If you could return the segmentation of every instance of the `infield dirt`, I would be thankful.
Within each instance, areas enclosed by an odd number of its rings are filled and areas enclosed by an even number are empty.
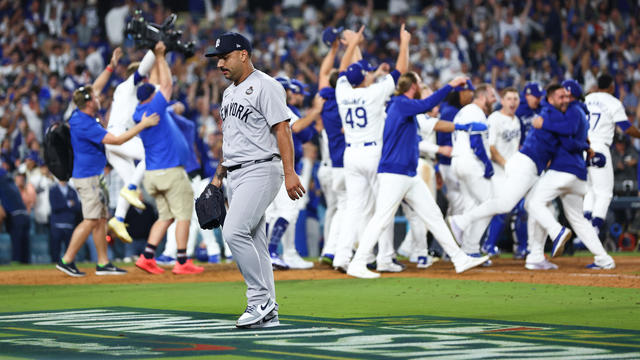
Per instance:
[[[428,269],[417,269],[414,264],[406,262],[408,269],[401,273],[385,273],[382,277],[404,277],[471,280],[495,282],[512,282],[625,288],[640,288],[640,257],[616,257],[616,270],[591,270],[584,267],[593,260],[587,257],[562,257],[552,261],[561,267],[557,270],[537,271],[525,270],[523,261],[503,258],[493,260],[493,266],[473,269],[461,274],[456,274],[450,262],[438,262]],[[72,278],[56,270],[52,264],[50,269],[12,270],[0,272],[0,285],[48,285],[91,284],[134,284],[153,283],[242,281],[242,277],[234,263],[224,264],[204,264],[205,272],[197,275],[175,275],[171,273],[171,267],[165,267],[165,273],[158,275],[151,275],[131,265],[126,267],[128,274],[119,276],[98,276],[94,274],[95,265],[78,266],[81,270],[87,272],[87,276],[80,278]],[[336,271],[324,264],[316,263],[314,268],[309,270],[274,271],[276,280],[315,280],[351,278]]]

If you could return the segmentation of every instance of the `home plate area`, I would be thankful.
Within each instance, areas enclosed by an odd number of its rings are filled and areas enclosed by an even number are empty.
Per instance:
[[[270,359],[382,359],[397,358],[478,359],[487,358],[552,359],[640,359],[640,331],[487,320],[418,316],[359,318],[319,318],[299,316],[280,316],[281,326],[273,329],[247,330],[235,328],[236,315],[118,307],[108,308],[2,314],[0,318],[0,356],[28,359],[145,358],[179,357]]]

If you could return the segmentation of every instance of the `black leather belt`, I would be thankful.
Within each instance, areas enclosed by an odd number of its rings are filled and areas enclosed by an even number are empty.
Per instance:
[[[227,172],[231,172],[246,166],[256,164],[262,163],[269,162],[275,159],[275,158],[280,159],[280,155],[276,154],[275,154],[268,158],[251,161],[240,164],[235,165],[228,167],[227,168]]]

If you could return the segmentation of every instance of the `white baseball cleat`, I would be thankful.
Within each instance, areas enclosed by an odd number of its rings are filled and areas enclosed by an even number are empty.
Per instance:
[[[367,269],[365,264],[359,265],[352,262],[347,269],[347,275],[359,278],[366,279],[372,279],[381,277],[379,273],[373,272]]]
[[[529,270],[555,270],[559,268],[556,264],[552,263],[546,259],[542,261],[534,263],[526,262],[525,264],[525,268]]]
[[[381,272],[401,272],[405,270],[406,268],[398,264],[391,262],[389,263],[377,263],[376,266],[376,271]]]
[[[307,261],[300,257],[300,255],[296,252],[292,253],[287,253],[283,254],[283,258],[284,262],[288,265],[290,269],[310,269],[314,266],[313,262]]]
[[[428,268],[434,264],[437,260],[432,257],[427,255],[428,256],[419,256],[417,260],[417,264],[416,267],[420,269],[424,269]]]
[[[246,307],[245,311],[238,319],[236,323],[236,327],[248,327],[252,325],[256,324],[260,322],[275,309],[276,305],[272,299],[268,298],[267,301],[261,304],[249,305]]]
[[[615,269],[615,262],[607,263],[609,264],[602,265],[596,264],[595,262],[586,266],[587,269],[598,270],[606,270]]]
[[[463,232],[464,230],[457,225],[456,220],[456,218],[460,215],[450,215],[452,216],[447,216],[446,220],[452,233],[454,237],[454,240],[459,244],[457,245],[461,245],[463,241]]]
[[[454,266],[457,273],[461,273],[477,266],[484,264],[489,258],[488,256],[476,257],[472,257],[465,254],[464,257],[454,263]]]

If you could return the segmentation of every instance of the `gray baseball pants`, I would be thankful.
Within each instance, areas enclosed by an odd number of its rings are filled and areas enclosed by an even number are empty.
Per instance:
[[[246,282],[248,305],[256,305],[264,303],[269,297],[275,301],[275,289],[272,266],[268,250],[268,242],[266,233],[265,210],[274,199],[283,181],[283,173],[282,162],[274,161],[250,165],[228,173],[227,177],[229,189],[229,207],[222,230],[223,238],[228,244],[238,267]]]

